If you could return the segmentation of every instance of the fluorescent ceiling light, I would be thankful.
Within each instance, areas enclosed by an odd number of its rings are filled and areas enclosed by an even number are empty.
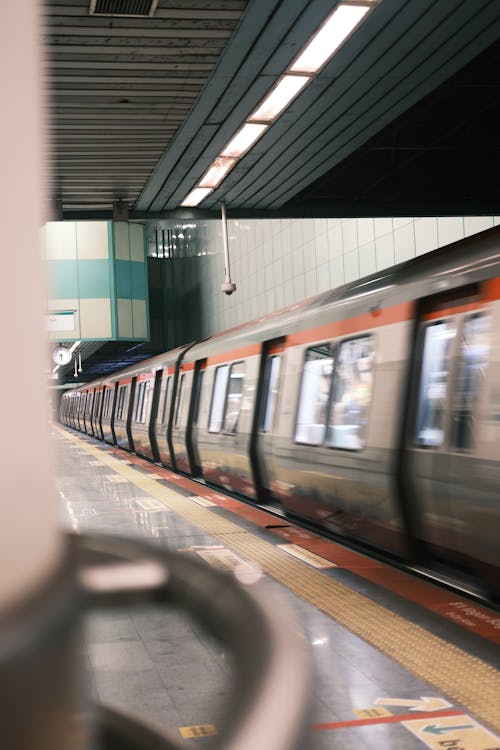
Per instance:
[[[372,7],[368,5],[339,5],[311,40],[292,66],[289,71],[303,73],[315,73],[329,59],[345,40],[355,27]]]
[[[212,188],[203,188],[197,187],[191,191],[188,195],[180,205],[183,206],[195,206],[199,204],[212,190]]]
[[[246,123],[243,126],[228,144],[221,153],[221,156],[239,157],[249,149],[268,126],[264,124],[250,123]]]
[[[279,114],[306,84],[311,79],[307,76],[291,75],[284,75],[277,85],[264,100],[256,111],[248,118],[252,121],[271,121],[279,115]]]
[[[69,353],[73,353],[77,347],[81,344],[81,341],[79,340],[75,342],[74,343],[71,347],[69,351],[71,352]]]
[[[214,188],[218,186],[225,176],[232,168],[236,162],[236,158],[224,157],[219,157],[213,163],[205,175],[199,183],[199,187],[207,187]]]

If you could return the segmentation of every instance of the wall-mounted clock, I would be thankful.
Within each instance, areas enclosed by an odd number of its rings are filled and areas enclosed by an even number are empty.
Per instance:
[[[52,356],[54,362],[58,365],[63,365],[67,364],[71,361],[72,355],[70,351],[66,347],[60,346],[53,351]]]

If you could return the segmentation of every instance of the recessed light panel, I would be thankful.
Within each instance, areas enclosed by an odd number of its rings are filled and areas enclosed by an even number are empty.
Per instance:
[[[186,198],[182,201],[181,206],[195,206],[199,204],[211,191],[212,193],[212,188],[205,188],[197,187],[190,192]]]
[[[265,124],[251,123],[246,123],[238,132],[221,153],[222,157],[229,156],[238,158],[249,149],[260,136],[267,127]]]
[[[226,175],[232,168],[236,162],[236,158],[226,157],[219,157],[211,166],[205,175],[199,183],[199,186],[203,188],[207,187],[212,188],[216,188]]]
[[[290,69],[292,72],[313,74],[319,70],[341,45],[361,20],[373,6],[365,5],[339,5],[311,40]]]
[[[290,102],[306,84],[311,79],[307,76],[295,75],[284,75],[277,85],[270,93],[255,112],[248,118],[252,121],[271,121],[277,117],[280,113]]]

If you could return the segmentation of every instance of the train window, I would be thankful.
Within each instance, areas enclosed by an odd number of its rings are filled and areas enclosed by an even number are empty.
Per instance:
[[[202,385],[205,372],[204,370],[199,370],[197,377],[196,386],[195,399],[193,407],[193,425],[196,426],[198,425],[199,412],[201,400]]]
[[[101,398],[101,393],[102,392],[98,391],[95,396],[94,409],[94,418],[98,418],[99,414],[99,410]]]
[[[223,427],[223,432],[229,434],[234,434],[237,432],[238,422],[242,404],[243,384],[245,372],[245,366],[243,362],[232,364],[230,370],[229,379],[225,404]]]
[[[208,428],[208,432],[220,432],[222,425],[228,378],[229,378],[229,365],[222,365],[215,370],[215,377],[212,395],[212,400]]]
[[[301,382],[295,434],[295,442],[316,445],[320,445],[325,439],[328,404],[331,387],[334,358],[333,346],[329,343],[316,345],[306,350]]]
[[[118,402],[116,414],[116,418],[119,422],[124,420],[124,415],[126,398],[128,390],[128,385],[120,387],[118,395]]]
[[[171,375],[166,380],[164,395],[163,407],[162,414],[162,422],[161,420],[162,425],[165,425],[167,416],[167,406],[169,395],[170,386],[171,380]]]
[[[105,393],[105,401],[103,411],[103,418],[108,419],[110,415],[111,407],[111,403],[112,389],[108,388]]]
[[[418,446],[425,447],[438,447],[443,443],[444,435],[444,420],[452,344],[456,334],[456,329],[453,323],[446,320],[435,324],[429,325],[425,329],[420,385],[418,400],[417,423],[415,441]]]
[[[457,450],[469,450],[473,448],[474,428],[476,405],[481,385],[481,381],[487,365],[490,343],[489,339],[490,329],[490,314],[481,313],[469,317],[464,323],[461,337],[457,378],[454,390],[452,406],[450,439],[451,447]]]
[[[263,432],[268,432],[272,429],[277,398],[278,390],[278,384],[281,361],[281,357],[276,355],[268,357],[265,365],[264,378],[264,388],[263,405],[260,429]]]
[[[360,450],[365,446],[368,411],[372,395],[374,344],[372,336],[364,336],[359,338],[343,341],[339,346],[336,360],[326,442],[331,447],[352,450]]]
[[[135,416],[135,423],[142,423],[143,419],[144,406],[145,394],[145,388],[146,384],[143,380],[139,385],[137,393],[137,398]]]
[[[179,427],[184,397],[184,392],[185,374],[182,374],[180,379],[178,396],[177,401],[175,416],[174,425],[175,427]]]

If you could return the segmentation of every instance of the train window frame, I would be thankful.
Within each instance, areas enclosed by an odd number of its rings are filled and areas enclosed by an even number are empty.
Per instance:
[[[273,432],[276,413],[282,363],[282,354],[267,355],[265,364],[263,388],[264,389],[259,426],[259,433],[266,434]],[[278,364],[278,368],[276,374],[274,375],[275,370],[274,366],[276,360]]]
[[[231,363],[227,381],[222,424],[220,432],[225,435],[234,435],[238,434],[238,425],[242,407],[243,399],[243,390],[246,373],[246,364],[244,360],[240,360],[235,362]],[[241,380],[241,391],[237,394],[230,392],[231,382],[234,369],[241,365],[242,369],[241,374],[238,374],[238,379]],[[233,409],[231,413],[231,418],[234,422],[228,424],[228,409],[230,397],[237,395],[238,407],[236,413]]]
[[[318,447],[324,445],[327,431],[327,424],[332,390],[333,374],[335,369],[335,365],[337,348],[336,342],[330,340],[318,342],[304,349],[298,395],[294,429],[294,443],[314,447]],[[321,361],[321,358],[308,357],[308,353],[313,353],[322,347],[326,347],[330,349],[330,358],[328,355],[322,358],[323,360],[331,359],[331,370],[327,393],[327,397],[321,407],[325,409],[325,418],[323,426],[320,422],[309,422],[306,427],[299,425],[299,420],[303,412],[308,407],[317,408],[319,401],[311,401],[310,404],[303,398],[309,393],[315,392],[308,386],[306,392],[306,365],[310,362]],[[303,437],[299,435],[299,431],[318,426],[323,427],[322,435],[315,440],[306,439],[305,432]],[[314,437],[311,432],[310,437]]]
[[[182,372],[180,376],[177,397],[176,402],[177,400],[174,418],[174,427],[179,429],[180,425],[180,418],[181,420],[183,402],[185,394],[184,384],[185,384],[186,373]]]
[[[450,316],[437,319],[423,325],[420,332],[418,381],[415,395],[414,418],[414,423],[412,431],[412,443],[415,448],[423,450],[436,450],[449,449],[446,442],[449,428],[449,412],[450,408],[449,393],[450,380],[452,379],[454,371],[454,350],[461,327],[461,320],[455,316]],[[430,354],[426,358],[426,347],[429,331],[435,331],[437,326],[448,326],[453,335],[449,336],[450,344],[445,358],[447,366],[446,375],[444,382],[444,395],[440,399],[442,406],[440,413],[440,428],[426,428],[425,423],[428,417],[425,411],[425,403],[431,398],[424,398],[424,389],[429,387],[430,373],[426,378],[426,363],[431,360]],[[434,435],[429,434],[425,443],[423,433],[425,429],[433,430]],[[439,412],[437,408],[431,407],[430,415],[434,421],[435,414]],[[442,381],[435,384],[442,387]],[[445,371],[435,370],[438,374]]]
[[[168,375],[165,379],[164,397],[161,424],[163,426],[165,426],[168,412],[167,411],[167,404],[169,397],[172,375]]]
[[[453,375],[453,393],[450,399],[449,408],[448,431],[448,443],[450,451],[462,454],[468,454],[474,451],[477,441],[476,432],[474,428],[480,396],[480,376],[484,377],[484,373],[490,362],[492,317],[490,310],[481,310],[463,317],[457,333],[457,350]],[[466,386],[465,391],[460,388],[460,383],[465,379],[467,366],[466,352],[467,346],[471,348],[477,344],[467,344],[466,337],[466,328],[479,320],[486,322],[486,331],[480,332],[486,335],[486,346],[483,341],[483,359],[472,358],[473,371],[471,379],[472,383]]]
[[[125,384],[120,386],[119,387],[118,394],[117,398],[116,421],[122,422],[125,421],[124,415],[127,396],[129,385]]]
[[[374,369],[376,350],[376,337],[374,333],[364,333],[359,335],[347,337],[336,342],[335,347],[335,359],[332,376],[330,396],[328,405],[327,422],[324,444],[328,449],[351,452],[359,452],[365,449],[367,440],[366,436],[368,431],[370,410],[373,399],[374,379]],[[359,440],[359,445],[344,445],[332,442],[333,431],[337,425],[332,420],[332,412],[339,401],[335,394],[340,384],[339,372],[341,365],[341,353],[344,347],[360,341],[365,341],[370,345],[369,366],[370,385],[368,397],[364,405],[364,423],[360,425],[353,424],[346,427],[361,427],[360,433],[362,437],[356,434],[350,436]],[[353,361],[358,362],[361,358]]]
[[[201,401],[202,389],[204,381],[205,369],[200,369],[198,372],[195,387],[194,399],[193,404],[193,408],[192,423],[194,427],[199,427],[199,421]]]
[[[105,401],[103,409],[103,419],[109,419],[111,411],[112,395],[113,388],[109,387],[105,389],[105,396],[104,401]]]
[[[211,398],[211,402],[208,419],[207,428],[207,432],[214,434],[221,433],[224,416],[224,411],[230,367],[230,363],[225,363],[216,367],[214,375]],[[225,380],[220,379],[227,372]]]

